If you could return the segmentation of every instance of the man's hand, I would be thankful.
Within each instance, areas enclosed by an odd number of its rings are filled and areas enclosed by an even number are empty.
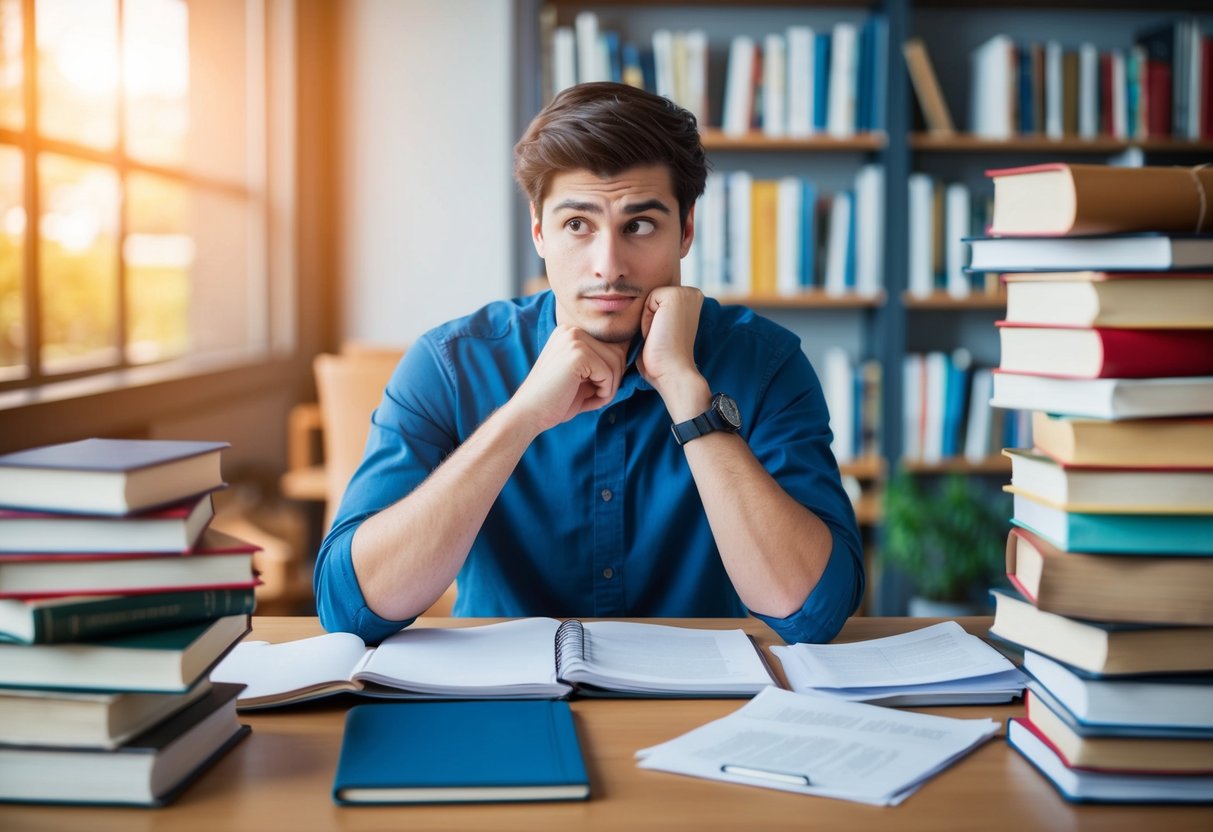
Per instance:
[[[528,413],[532,423],[539,433],[562,423],[581,413],[598,409],[612,401],[619,387],[625,368],[627,344],[613,344],[599,341],[580,329],[558,324],[548,340],[526,379],[511,400],[511,405]]]
[[[642,375],[661,395],[675,421],[691,418],[706,409],[711,394],[707,384],[695,365],[694,346],[704,296],[697,288],[668,286],[654,289],[646,299],[641,322],[641,332],[645,340],[637,366]]]

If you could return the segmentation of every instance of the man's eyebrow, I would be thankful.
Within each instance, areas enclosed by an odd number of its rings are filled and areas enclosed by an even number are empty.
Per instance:
[[[567,210],[580,213],[601,214],[602,210],[598,204],[592,202],[578,201],[574,199],[566,199],[552,206],[552,212],[558,212]],[[643,202],[626,205],[622,208],[624,214],[631,215],[643,213],[650,211],[656,211],[668,215],[672,213],[671,209],[661,200],[654,198]]]
[[[623,209],[624,213],[630,215],[642,213],[650,211],[657,211],[668,215],[672,213],[670,208],[660,200],[655,198],[639,203],[626,205]]]
[[[582,202],[571,199],[566,199],[553,206],[552,211],[557,212],[565,210],[569,210],[584,213],[600,214],[601,210],[597,204],[590,202]]]

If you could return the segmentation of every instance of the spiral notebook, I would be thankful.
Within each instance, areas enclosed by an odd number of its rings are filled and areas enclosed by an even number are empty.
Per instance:
[[[236,647],[212,673],[212,680],[247,685],[237,704],[242,709],[277,706],[345,692],[385,698],[541,699],[583,695],[662,697],[749,697],[775,682],[757,646],[744,631],[689,628],[636,622],[559,620],[548,618],[523,618],[484,626],[404,629],[370,649],[354,634],[336,633],[284,643],[247,642]]]

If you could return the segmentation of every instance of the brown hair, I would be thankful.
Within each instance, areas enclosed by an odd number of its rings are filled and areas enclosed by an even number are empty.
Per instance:
[[[538,212],[553,174],[573,170],[588,170],[598,176],[611,176],[637,166],[661,164],[669,168],[673,192],[679,203],[680,218],[683,225],[696,199],[703,193],[708,167],[694,115],[665,98],[627,85],[597,81],[567,88],[536,116],[514,149],[514,176]]]

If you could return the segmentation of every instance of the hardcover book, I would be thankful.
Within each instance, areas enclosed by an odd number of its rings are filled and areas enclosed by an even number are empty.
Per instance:
[[[1141,674],[1213,673],[1213,654],[1207,649],[1213,634],[1213,627],[1188,627],[1124,624],[1076,619],[1041,610],[1016,593],[994,588],[995,612],[991,635],[1027,650],[1031,650],[1091,674],[1110,677]]]
[[[279,644],[252,642],[240,645],[214,670],[211,679],[247,685],[239,700],[241,708],[270,707],[346,692],[389,698],[554,698],[580,694],[695,697],[750,696],[774,681],[754,642],[741,630],[710,630],[631,622],[562,622],[548,618],[525,618],[482,626],[445,628],[413,627],[397,632],[372,649],[351,633],[336,633]]]
[[[997,235],[1094,235],[1138,231],[1190,232],[1213,230],[1213,224],[1206,213],[1204,194],[1213,192],[1213,168],[1165,166],[1122,167],[1104,165],[1056,163],[990,170],[986,175],[993,180],[995,197],[991,233]]]
[[[0,509],[0,552],[148,552],[183,553],[191,549],[214,516],[211,494],[161,508],[122,517],[62,514]]]
[[[1074,272],[1014,273],[1003,276],[1007,295],[1006,320],[1013,323],[1042,326],[1149,328],[1213,328],[1213,274],[1182,272],[1113,272],[1078,271]]]
[[[1011,460],[1011,483],[1008,490],[1027,495],[1040,502],[1068,511],[1084,512],[1165,514],[1174,513],[1213,513],[1213,470],[1173,470],[1130,468],[1093,468],[1063,464],[1044,455],[1021,449],[1004,449],[1003,454]]]
[[[1024,669],[1043,685],[1079,724],[1111,728],[1137,728],[1158,732],[1192,733],[1213,736],[1213,674],[1108,678],[1096,678],[1029,649],[1024,655]]]
[[[998,325],[1001,349],[1000,369],[1010,372],[1031,373],[1070,378],[1129,378],[1199,376],[1213,374],[1213,330],[1080,328],[1076,327],[1039,327],[1000,321]]]
[[[77,553],[0,553],[0,599],[28,599],[51,596],[128,594],[207,589],[241,589],[254,587],[253,558],[259,547],[213,529],[207,529],[193,550],[180,554],[157,552]]]
[[[403,702],[358,705],[348,711],[332,795],[338,805],[585,800],[591,790],[570,708],[564,700],[457,702]]]
[[[248,615],[233,615],[178,628],[138,633],[78,643],[39,645],[0,643],[0,686],[101,691],[180,692],[187,690],[218,662],[249,630]]]
[[[1114,514],[1069,512],[1037,501],[1022,493],[1015,493],[1013,497],[1014,513],[1011,523],[1035,533],[1060,549],[1067,551],[1120,554],[1213,556],[1213,514]]]
[[[1025,694],[1025,718],[1056,751],[1068,767],[1123,773],[1196,774],[1213,775],[1213,737],[1169,737],[1142,735],[1126,735],[1122,732],[1090,727],[1082,728],[1063,717],[1064,709],[1037,683],[1031,683]]]
[[[1117,468],[1126,467],[1149,468],[1204,469],[1213,468],[1213,418],[1197,418],[1157,420],[1121,420],[1117,421],[1052,415],[1037,411],[1032,416],[1032,437],[1035,448],[1062,464]]]
[[[1025,720],[1014,718],[1008,721],[1008,742],[1048,780],[1066,800],[1074,802],[1121,803],[1213,803],[1213,776],[1145,774],[1123,774],[1069,768],[1057,751]]]
[[[1151,233],[1081,237],[965,237],[971,252],[969,267],[972,271],[1018,272],[1025,271],[1104,270],[1108,271],[1177,270],[1207,270],[1213,266],[1213,235],[1170,235]]]
[[[233,589],[209,589],[96,596],[76,595],[29,599],[0,599],[0,641],[47,644],[79,641],[153,629],[159,629],[236,614],[252,614],[255,607],[255,592],[253,587]]]
[[[1013,585],[1039,609],[1063,615],[1098,620],[1160,624],[1213,626],[1213,597],[1206,589],[1213,584],[1213,558],[1146,556],[1096,554],[1063,550],[1028,530],[1016,527],[1008,535],[1006,554],[1006,572]]]
[[[1104,420],[1116,420],[1195,416],[1213,413],[1213,376],[1169,378],[1117,379],[1062,379],[1043,376],[997,371],[993,372],[993,389],[991,405],[998,408],[1038,411]]]
[[[235,706],[236,687],[216,684],[206,695],[171,718],[115,750],[83,748],[52,748],[36,746],[0,746],[0,802],[159,806],[172,802],[188,785],[251,731],[237,721]]]
[[[223,487],[219,455],[229,444],[225,442],[105,439],[95,438],[31,449],[0,456],[0,505],[9,508],[68,513],[72,512],[121,515],[171,503]]]

